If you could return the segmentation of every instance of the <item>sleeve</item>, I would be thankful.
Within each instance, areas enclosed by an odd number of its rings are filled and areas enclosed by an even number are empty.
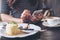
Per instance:
[[[1,0],[1,2],[0,13],[9,13],[9,8],[7,2],[7,0]]]
[[[42,9],[42,1],[41,0],[37,0],[38,2],[38,10]]]

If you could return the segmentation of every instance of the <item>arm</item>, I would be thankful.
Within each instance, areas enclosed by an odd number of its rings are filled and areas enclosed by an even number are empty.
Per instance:
[[[0,10],[1,8],[0,12],[0,16],[2,20],[3,21],[8,22],[13,21],[19,23],[19,22],[23,22],[23,20],[19,18],[15,18],[9,15],[8,16],[9,10],[9,9],[8,5],[7,0],[1,0],[1,5]],[[7,13],[7,14],[6,15],[6,13]]]
[[[23,23],[23,19],[17,18],[15,18],[9,15],[5,14],[1,14],[1,17],[2,21],[8,22],[13,21],[19,23]]]

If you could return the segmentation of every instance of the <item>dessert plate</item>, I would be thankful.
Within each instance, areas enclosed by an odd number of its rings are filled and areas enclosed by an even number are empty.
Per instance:
[[[22,34],[11,36],[5,34],[5,29],[1,28],[3,29],[0,29],[0,36],[3,36],[8,38],[12,38],[21,37],[19,38],[30,36],[35,34],[39,31],[41,31],[41,28],[40,27],[33,24],[29,24],[29,28],[29,29],[33,29],[35,30],[23,30],[24,32],[28,32],[26,34]],[[19,23],[18,26],[18,28],[22,26],[24,29],[28,24],[26,23]],[[3,24],[3,23],[2,22],[2,24]]]

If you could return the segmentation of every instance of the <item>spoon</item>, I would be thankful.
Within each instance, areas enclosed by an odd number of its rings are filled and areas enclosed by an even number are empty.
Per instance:
[[[33,31],[34,29],[23,28],[23,26],[20,26],[19,29],[22,30],[29,30]]]
[[[28,26],[24,28],[27,29],[29,28],[30,21],[27,25]]]

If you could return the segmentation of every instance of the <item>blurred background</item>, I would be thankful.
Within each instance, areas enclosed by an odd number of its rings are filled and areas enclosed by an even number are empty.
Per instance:
[[[55,16],[56,16],[60,17],[60,0],[43,0],[42,4],[43,3],[44,3],[43,6],[43,8],[51,8],[49,9],[53,10]]]
[[[53,10],[55,16],[56,16],[60,17],[60,0],[41,0],[42,2],[43,8],[49,8]],[[0,6],[1,8],[1,0],[0,1]],[[0,9],[0,10],[1,10],[2,9]]]

